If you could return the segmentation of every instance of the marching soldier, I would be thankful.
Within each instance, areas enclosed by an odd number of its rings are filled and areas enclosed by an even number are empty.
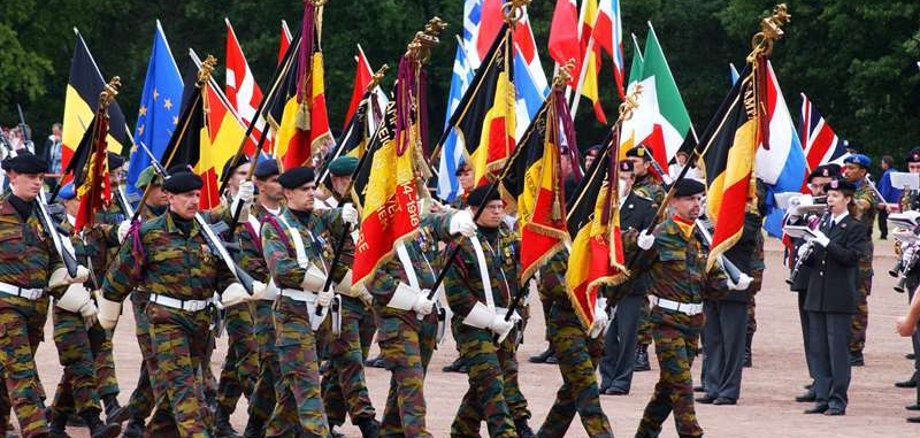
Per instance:
[[[895,383],[895,387],[906,388],[917,388],[915,402],[905,408],[914,411],[920,410],[920,359],[918,355],[920,351],[920,333],[914,331],[911,336],[914,367],[914,371],[911,377],[905,381]],[[914,190],[904,190],[899,203],[902,212],[920,210],[920,191]],[[912,303],[920,285],[920,269],[906,270],[907,279],[906,286],[908,294],[908,304]],[[920,147],[911,150],[907,156],[907,166],[910,173],[920,173]],[[901,261],[905,262],[917,256],[911,252],[917,250],[916,244],[901,244]],[[907,421],[920,422],[920,417],[912,417]],[[917,232],[917,230],[911,230],[907,232]]]
[[[90,430],[92,437],[117,437],[122,432],[119,424],[104,425],[99,419],[100,407],[99,385],[96,372],[96,358],[107,338],[105,330],[95,321],[96,307],[89,294],[89,290],[82,284],[71,284],[60,299],[56,299],[52,311],[55,343],[64,372],[56,391],[50,412],[52,437],[65,437],[68,416],[76,412]],[[100,225],[93,229],[87,230],[80,236],[70,237],[77,260],[96,261],[90,265],[101,268],[105,264],[99,264],[99,253],[107,252],[108,243],[118,244],[114,227]],[[59,227],[72,235],[80,205],[73,183],[68,183],[58,193],[66,212],[66,219]]]
[[[367,389],[364,370],[364,363],[376,326],[372,310],[373,298],[364,287],[352,288],[350,267],[354,257],[354,243],[353,234],[347,237],[344,243],[337,275],[345,270],[337,284],[336,290],[341,298],[341,326],[339,335],[331,334],[328,339],[329,365],[324,374],[322,384],[324,405],[332,427],[344,424],[346,413],[351,417],[353,423],[359,427],[364,437],[376,437],[379,433],[379,423]],[[345,190],[350,186],[351,178],[358,165],[358,159],[353,157],[340,157],[329,163],[333,193],[331,199],[335,199],[337,205],[344,204],[347,197]],[[329,230],[319,230],[326,242],[325,248],[332,252],[334,244],[340,238]],[[326,259],[331,260],[332,254]]]
[[[424,381],[428,365],[436,347],[439,319],[435,307],[437,299],[428,299],[427,295],[436,280],[439,253],[438,242],[449,242],[452,235],[461,234],[468,237],[475,233],[475,226],[468,212],[449,210],[445,213],[438,213],[436,203],[427,206],[419,202],[423,218],[417,235],[398,244],[394,256],[377,270],[367,288],[374,297],[375,314],[379,317],[377,338],[385,368],[392,373],[380,434],[387,437],[404,436],[432,438],[425,421],[426,409],[424,394]]]
[[[653,395],[646,407],[636,435],[639,438],[659,436],[663,421],[673,412],[678,435],[682,437],[700,437],[704,433],[697,422],[693,402],[691,365],[698,348],[698,339],[704,322],[702,300],[714,298],[727,290],[745,290],[752,279],[743,273],[736,284],[731,283],[720,270],[709,272],[705,270],[709,250],[698,235],[694,223],[701,213],[701,199],[706,187],[696,180],[683,179],[676,182],[670,206],[674,213],[655,229],[654,233],[641,232],[638,238],[638,246],[642,249],[636,269],[649,271],[650,283],[649,291],[655,304],[650,313],[650,319],[661,374]]]
[[[97,296],[100,307],[100,321],[106,329],[113,329],[121,312],[121,303],[136,285],[148,293],[148,303],[145,310],[156,364],[157,408],[148,432],[151,436],[208,437],[213,428],[213,419],[207,407],[199,374],[206,355],[207,332],[211,321],[209,309],[213,304],[214,291],[221,291],[221,302],[226,307],[243,304],[249,299],[249,293],[234,279],[233,274],[210,246],[194,217],[198,212],[202,183],[201,177],[187,171],[176,171],[161,186],[167,193],[169,207],[166,213],[133,230],[128,237],[134,243],[122,247]],[[256,282],[253,287],[258,294],[266,285]]]
[[[450,205],[459,211],[468,207],[468,198],[470,194],[475,187],[474,173],[472,167],[464,161],[459,164],[455,174],[459,182],[461,191]],[[457,358],[451,363],[443,367],[441,371],[448,372],[456,372],[465,374],[468,370],[468,366],[466,366],[460,353],[459,344],[455,344],[457,354]],[[462,323],[461,319],[458,315],[454,315],[451,319],[451,334],[455,340],[457,337],[457,330]],[[540,361],[545,363],[545,359]]]
[[[490,186],[481,186],[471,193],[468,200],[471,206],[482,206],[485,210],[478,219],[476,235],[452,244],[461,246],[458,259],[450,269],[445,279],[445,288],[449,305],[456,315],[465,315],[457,331],[461,354],[469,368],[468,372],[469,388],[461,403],[451,428],[451,436],[478,436],[481,421],[485,420],[491,437],[527,437],[534,436],[527,423],[529,412],[520,412],[520,405],[526,403],[518,388],[516,352],[517,344],[515,324],[520,318],[515,314],[506,319],[506,314],[514,296],[519,293],[519,238],[501,227],[505,207],[496,190],[487,198]],[[493,335],[500,339],[497,345],[493,339]]]
[[[615,309],[610,328],[606,332],[604,346],[604,357],[600,368],[602,378],[601,393],[609,395],[626,395],[630,392],[638,344],[638,333],[643,308],[648,306],[647,291],[649,279],[644,273],[632,272],[637,277],[624,284],[613,287],[605,287],[604,291],[613,292],[620,296],[608,296],[609,305]],[[635,250],[634,242],[639,231],[646,229],[652,224],[656,211],[651,200],[642,196],[634,188],[635,175],[633,162],[628,160],[619,161],[620,192],[623,202],[620,208],[620,225],[624,238],[624,246],[631,242],[627,248]]]
[[[312,168],[298,167],[284,172],[278,180],[286,200],[286,207],[279,216],[268,218],[262,229],[263,254],[275,285],[281,290],[275,309],[275,325],[281,377],[277,401],[266,432],[267,437],[286,437],[300,429],[306,436],[325,437],[331,434],[321,395],[317,339],[313,326],[317,307],[328,310],[334,298],[334,291],[325,289],[327,277],[332,274],[322,256],[322,246],[313,231],[317,229],[329,229],[335,234],[340,233],[346,223],[357,224],[358,213],[350,204],[340,209],[319,212],[313,211],[314,202],[315,176]]]
[[[271,279],[263,253],[261,237],[262,226],[268,218],[280,215],[284,199],[283,190],[279,182],[279,170],[277,162],[273,159],[265,159],[258,162],[253,173],[255,186],[258,190],[258,198],[252,206],[247,220],[242,222],[238,233],[240,248],[239,266],[255,278],[269,285],[264,295],[253,300],[254,337],[257,347],[259,369],[252,397],[250,398],[248,422],[244,431],[244,438],[263,438],[266,426],[274,409],[277,400],[276,385],[280,378],[280,366],[278,360],[274,325],[273,306],[278,291]]]
[[[853,335],[850,342],[850,361],[853,366],[864,366],[863,350],[865,345],[868,320],[868,297],[871,293],[873,272],[872,265],[874,253],[874,246],[872,242],[872,237],[877,209],[880,202],[867,176],[871,161],[866,155],[856,154],[845,159],[845,167],[844,176],[846,180],[853,184],[856,188],[853,198],[855,209],[853,217],[864,225],[867,236],[868,244],[867,251],[860,254],[857,310],[852,319],[852,327]]]
[[[76,277],[69,277],[48,233],[56,231],[43,226],[36,200],[41,190],[47,166],[43,160],[31,154],[23,153],[2,162],[2,166],[10,183],[10,192],[0,196],[0,295],[0,327],[4,334],[0,339],[0,364],[6,387],[6,391],[0,391],[0,414],[5,417],[0,424],[7,424],[11,406],[20,424],[20,429],[24,437],[43,437],[49,435],[42,393],[34,355],[43,334],[49,302],[46,290],[57,299],[63,299],[70,285],[81,284],[88,279],[89,271],[83,266],[78,267]],[[67,300],[71,308],[90,321],[96,319],[89,293],[76,287]]]
[[[635,179],[633,190],[640,196],[653,201],[653,209],[657,210],[664,200],[666,193],[662,181],[652,173],[651,155],[647,152],[651,150],[647,145],[640,145],[625,152],[627,159],[633,163]],[[651,326],[649,322],[649,305],[647,301],[642,303],[638,337],[638,347],[635,358],[635,371],[647,371],[651,369],[648,354],[648,348],[652,342]]]
[[[856,220],[850,213],[856,211],[854,199],[855,185],[847,181],[832,180],[825,188],[829,214],[822,222],[819,229],[813,231],[815,237],[810,242],[813,254],[804,262],[812,267],[805,304],[808,317],[811,362],[814,368],[816,402],[814,407],[804,412],[808,414],[845,415],[848,399],[847,392],[850,381],[850,321],[857,310],[858,294],[859,262],[868,247],[868,234],[863,223]],[[799,252],[801,257],[807,249],[803,247]]]

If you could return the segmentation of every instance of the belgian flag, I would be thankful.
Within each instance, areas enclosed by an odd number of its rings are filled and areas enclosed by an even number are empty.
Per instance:
[[[723,101],[715,116],[700,139],[707,183],[706,207],[708,216],[714,225],[711,247],[707,264],[707,270],[714,265],[719,256],[731,248],[741,237],[744,228],[746,207],[753,187],[751,183],[755,157],[760,134],[758,111],[760,105],[756,98],[757,79],[749,63],[740,78]]]
[[[521,237],[520,261],[522,266],[520,284],[526,283],[534,273],[570,241],[565,218],[565,195],[563,191],[560,146],[561,141],[559,117],[571,118],[562,92],[557,86],[545,101],[522,137],[520,144],[508,164],[508,172],[501,182],[502,193],[517,207]],[[573,139],[569,138],[566,144],[571,144]]]
[[[303,22],[299,35],[288,49],[282,64],[289,63],[286,74],[281,80],[278,93],[270,102],[267,113],[267,120],[276,132],[274,156],[278,157],[283,168],[289,168],[312,165],[311,161],[314,156],[324,156],[334,141],[331,134],[325,99],[323,54],[321,48],[319,26],[322,22],[322,7],[315,7],[314,2],[306,1]]]
[[[87,45],[78,30],[74,29],[76,36],[76,42],[70,70],[65,99],[62,138],[62,169],[67,168],[77,148],[91,124],[100,94],[104,91],[106,84],[96,63]],[[109,125],[107,140],[108,150],[121,155],[133,145],[122,111],[116,101],[112,102],[108,109]]]
[[[512,47],[512,31],[508,25],[504,23],[484,60],[483,64],[479,69],[448,123],[448,129],[455,129],[464,148],[465,161],[471,165],[477,185],[485,184],[499,170],[515,149],[515,110],[514,59]],[[443,145],[439,145],[435,148],[440,151]],[[442,136],[443,143],[446,136]]]

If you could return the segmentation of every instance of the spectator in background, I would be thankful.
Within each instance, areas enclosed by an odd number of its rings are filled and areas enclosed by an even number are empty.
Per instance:
[[[886,240],[888,232],[887,220],[888,214],[888,208],[887,204],[898,204],[902,191],[892,186],[891,179],[891,172],[898,172],[894,167],[894,159],[889,155],[883,156],[880,164],[882,172],[881,176],[878,181],[878,189],[883,198],[883,203],[878,204],[879,213],[878,220],[881,240]]]
[[[61,123],[54,123],[51,129],[52,133],[45,142],[44,149],[44,158],[46,163],[48,163],[48,173],[52,175],[60,175],[62,171],[62,127]]]

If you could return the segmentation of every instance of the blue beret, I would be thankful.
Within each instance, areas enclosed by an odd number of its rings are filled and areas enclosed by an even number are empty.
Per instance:
[[[868,156],[861,154],[853,154],[849,156],[844,160],[844,164],[855,164],[868,169],[871,165],[871,160]]]
[[[69,182],[61,188],[57,196],[63,200],[71,200],[76,198],[76,193],[73,182]]]

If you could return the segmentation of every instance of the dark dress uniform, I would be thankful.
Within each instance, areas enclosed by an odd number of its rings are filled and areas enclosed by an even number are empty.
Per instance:
[[[607,287],[603,289],[622,297],[608,296],[608,303],[615,308],[611,325],[605,336],[604,357],[600,367],[602,380],[601,387],[602,393],[606,391],[612,394],[626,394],[630,392],[637,350],[640,321],[642,320],[643,309],[648,307],[647,293],[649,278],[644,272],[635,271],[636,278],[625,284],[615,287]],[[656,213],[653,201],[633,191],[626,199],[620,209],[620,224],[624,237],[624,247],[636,252],[635,236],[651,224]],[[629,254],[627,260],[635,256]]]
[[[831,412],[844,413],[847,405],[847,391],[850,383],[851,369],[849,357],[849,346],[851,334],[850,322],[857,309],[858,296],[857,283],[859,276],[859,261],[868,250],[867,233],[865,226],[848,214],[842,217],[826,219],[819,229],[831,240],[826,248],[814,241],[814,253],[807,263],[814,268],[809,280],[805,306],[808,315],[810,355],[815,374],[816,412],[824,412],[832,408]]]

